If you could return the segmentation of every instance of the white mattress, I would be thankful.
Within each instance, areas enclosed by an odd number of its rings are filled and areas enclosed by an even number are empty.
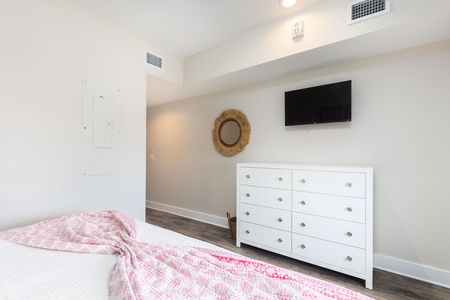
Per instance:
[[[102,255],[66,252],[39,249],[25,246],[17,245],[0,239],[0,299],[108,299],[108,281],[109,273],[116,261],[116,257],[112,255]],[[184,245],[215,249],[226,250],[211,244],[142,222],[137,220],[137,240],[151,244],[161,244]]]

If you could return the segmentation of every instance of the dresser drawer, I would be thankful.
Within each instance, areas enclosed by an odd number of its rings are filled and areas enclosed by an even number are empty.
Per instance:
[[[291,189],[291,170],[279,169],[252,168],[247,168],[243,167],[240,170],[239,181],[241,184],[255,186],[274,188],[287,189]]]
[[[365,226],[364,224],[345,221],[333,219],[298,213],[293,213],[292,218],[292,232],[295,233],[339,243],[364,249],[365,247]]]
[[[289,211],[282,210],[252,205],[242,203],[240,206],[239,220],[251,223],[262,225],[273,228],[287,231],[291,231],[291,212]]]
[[[327,217],[354,222],[365,223],[365,216],[366,212],[365,203],[365,199],[328,195],[293,191],[292,196],[292,211],[310,214]]]
[[[245,203],[252,204],[269,207],[286,210],[291,210],[291,191],[287,190],[267,188],[258,187],[242,185],[241,184],[239,194],[240,192],[239,198],[241,203]]]
[[[293,180],[292,185],[293,190],[319,193],[354,197],[365,198],[366,193],[365,188],[365,174],[361,173],[351,173],[339,172],[319,171],[292,170],[292,176]]]
[[[266,227],[241,221],[239,228],[240,240],[245,243],[246,241],[255,243],[278,250],[286,252],[291,252],[291,233],[284,231]]]
[[[292,253],[299,256],[327,264],[353,271],[361,274],[365,274],[365,251],[361,249],[309,237],[296,234],[292,234]]]

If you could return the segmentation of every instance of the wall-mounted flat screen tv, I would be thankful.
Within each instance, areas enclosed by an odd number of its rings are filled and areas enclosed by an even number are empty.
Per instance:
[[[313,124],[341,122],[347,122],[351,121],[351,80],[311,87],[285,92],[285,126]]]

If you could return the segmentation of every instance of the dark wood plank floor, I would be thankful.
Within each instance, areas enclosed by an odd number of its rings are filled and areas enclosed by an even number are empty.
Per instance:
[[[175,215],[147,208],[146,221],[151,224],[171,230],[201,240],[217,245],[221,247],[243,255],[270,263],[277,266],[296,271],[340,285],[359,292],[375,299],[403,299],[450,300],[450,289],[445,288],[376,269],[374,271],[374,290],[365,289],[364,285],[364,281],[359,279],[305,263],[260,249],[247,245],[243,245],[239,248],[235,246],[235,240],[231,239],[230,233],[229,229],[224,228],[189,219]]]

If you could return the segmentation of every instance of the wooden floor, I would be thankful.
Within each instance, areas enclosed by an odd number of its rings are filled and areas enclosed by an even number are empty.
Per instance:
[[[374,290],[369,290],[364,287],[364,281],[360,279],[355,278],[329,270],[308,264],[247,245],[243,245],[239,248],[235,246],[235,240],[231,239],[229,229],[224,228],[189,219],[156,210],[147,209],[146,221],[151,224],[171,230],[197,239],[202,240],[243,255],[270,263],[277,266],[296,271],[340,285],[359,292],[375,299],[415,299],[438,300],[450,300],[450,289],[441,287],[376,269],[374,271]]]

